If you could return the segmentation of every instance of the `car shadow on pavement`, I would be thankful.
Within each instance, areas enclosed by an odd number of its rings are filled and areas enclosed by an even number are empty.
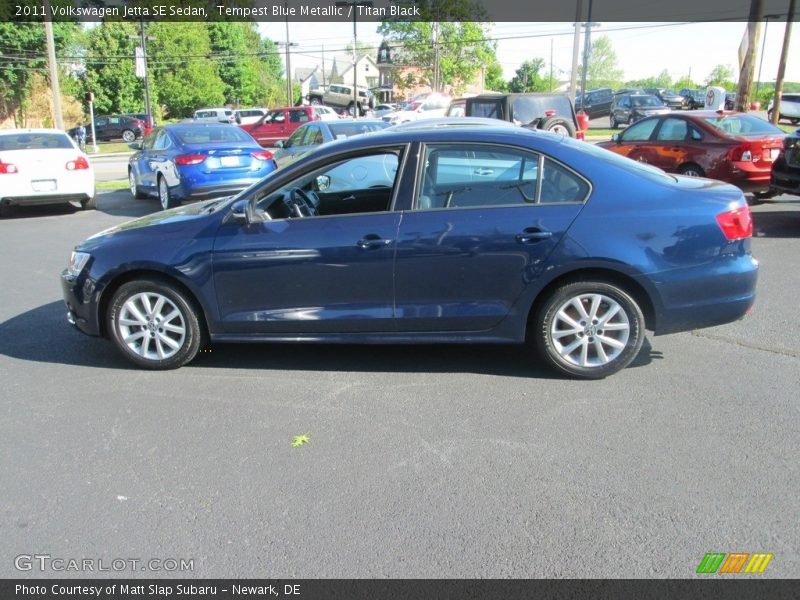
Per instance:
[[[769,211],[753,212],[754,229],[753,233],[753,237],[759,238],[763,237],[770,238],[800,238],[800,211],[796,210],[794,211]]]
[[[158,202],[155,198],[149,198],[137,200],[133,198],[128,190],[120,190],[111,192],[102,192],[98,194],[97,210],[113,216],[118,216],[136,218],[151,214],[160,210],[161,208]]]
[[[406,345],[305,344],[252,343],[248,344],[215,344],[204,348],[187,368],[256,369],[299,371],[466,373],[548,379],[565,379],[544,366],[528,346],[482,344]],[[106,339],[90,337],[78,332],[67,323],[63,301],[56,301],[25,312],[0,323],[0,355],[28,361],[125,370],[136,369]],[[645,338],[641,352],[628,368],[644,366],[661,357]]]

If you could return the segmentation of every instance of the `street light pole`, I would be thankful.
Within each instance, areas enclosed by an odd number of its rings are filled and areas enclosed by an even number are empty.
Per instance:
[[[53,98],[55,127],[62,130],[64,129],[63,117],[60,96],[60,90],[57,65],[56,60],[52,21],[46,17],[44,22],[46,37],[46,41],[51,88]],[[44,0],[45,11],[45,15],[51,15],[49,0]]]

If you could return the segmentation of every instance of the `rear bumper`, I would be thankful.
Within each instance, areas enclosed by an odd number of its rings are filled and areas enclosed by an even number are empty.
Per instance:
[[[0,197],[0,203],[9,205],[22,206],[48,205],[51,204],[60,204],[85,201],[93,197],[88,193],[73,193],[69,194],[44,194],[28,195],[6,196]]]
[[[659,280],[656,285],[662,300],[662,309],[656,320],[656,331],[657,335],[715,326],[735,321],[743,317],[752,307],[755,301],[758,266],[758,261],[749,255],[717,259],[713,265],[703,265],[689,271],[684,270],[676,271],[674,280],[671,272],[659,274]]]

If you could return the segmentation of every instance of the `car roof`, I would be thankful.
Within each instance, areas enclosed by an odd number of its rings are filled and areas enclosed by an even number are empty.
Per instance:
[[[478,117],[440,117],[438,118],[429,118],[412,121],[394,126],[390,129],[397,131],[416,131],[430,129],[452,128],[456,127],[471,128],[482,128],[479,130],[484,131],[483,127],[506,128],[517,128],[517,126],[510,122],[497,119]]]

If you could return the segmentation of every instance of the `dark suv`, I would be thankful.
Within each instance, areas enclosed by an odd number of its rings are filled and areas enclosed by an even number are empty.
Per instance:
[[[129,143],[144,136],[145,130],[145,123],[143,120],[124,115],[111,115],[107,116],[99,116],[94,119],[95,130],[98,141],[106,141],[114,139],[121,139]],[[92,129],[91,124],[85,124],[86,138],[87,142],[93,142],[92,137]],[[74,139],[77,127],[66,131]]]
[[[649,116],[669,113],[670,109],[662,103],[660,99],[652,95],[646,94],[623,94],[616,97],[612,106],[610,114],[610,126],[616,129],[621,124],[631,124],[642,118]]]
[[[783,142],[783,147],[778,157],[773,163],[771,173],[770,191],[774,194],[782,193],[786,193],[800,196],[800,128],[793,133],[788,135]]]
[[[653,95],[660,99],[665,105],[673,109],[680,109],[684,107],[686,103],[685,98],[681,95],[670,89],[664,88],[650,88],[645,90],[646,93]]]
[[[592,90],[580,95],[576,99],[575,110],[579,112],[582,110],[592,119],[605,116],[609,114],[614,95],[610,88],[601,88]]]
[[[523,127],[549,131],[582,139],[584,135],[578,133],[578,126],[573,104],[567,94],[534,93],[494,93],[477,95],[466,99],[465,116],[491,118],[512,122]]]
[[[705,105],[705,91],[700,89],[695,89],[685,88],[680,90],[679,94],[685,99],[685,106],[691,110],[703,108]]]

